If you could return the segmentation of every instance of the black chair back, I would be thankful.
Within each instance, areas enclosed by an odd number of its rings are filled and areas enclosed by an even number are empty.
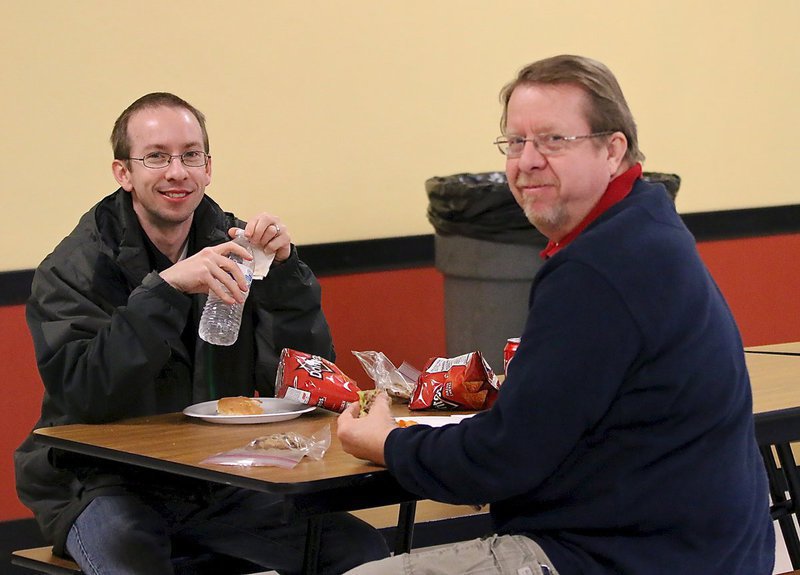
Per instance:
[[[757,414],[755,418],[755,428],[757,440],[767,472],[772,503],[770,510],[772,518],[778,522],[793,568],[800,569],[800,538],[796,521],[800,510],[800,476],[791,446],[791,442],[800,442],[800,407]]]

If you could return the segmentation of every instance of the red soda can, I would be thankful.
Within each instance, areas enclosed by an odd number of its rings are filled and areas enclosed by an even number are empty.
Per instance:
[[[504,348],[503,354],[504,360],[504,372],[507,376],[507,370],[508,366],[516,351],[518,347],[520,342],[520,338],[508,338]]]

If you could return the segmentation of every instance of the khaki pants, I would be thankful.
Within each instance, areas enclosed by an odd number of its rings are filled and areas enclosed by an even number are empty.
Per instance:
[[[539,545],[527,537],[517,535],[493,536],[486,538],[426,548],[386,559],[367,563],[347,572],[347,575],[522,575],[559,575]]]

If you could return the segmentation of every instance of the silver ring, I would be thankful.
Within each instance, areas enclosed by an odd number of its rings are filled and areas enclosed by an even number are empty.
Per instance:
[[[281,232],[281,228],[276,224],[273,223],[272,225],[275,227],[276,231],[275,235],[272,237],[277,237]]]

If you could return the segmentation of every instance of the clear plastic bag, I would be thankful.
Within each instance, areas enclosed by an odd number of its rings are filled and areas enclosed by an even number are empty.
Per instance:
[[[375,383],[375,388],[384,391],[391,397],[401,401],[408,402],[416,386],[416,377],[410,377],[409,373],[414,369],[406,363],[398,369],[382,352],[372,351],[352,351],[368,375]]]
[[[331,434],[329,424],[309,437],[292,432],[276,433],[256,438],[243,447],[219,453],[200,462],[205,463],[248,467],[271,466],[290,469],[296,466],[305,456],[313,460],[321,460],[331,443]]]

